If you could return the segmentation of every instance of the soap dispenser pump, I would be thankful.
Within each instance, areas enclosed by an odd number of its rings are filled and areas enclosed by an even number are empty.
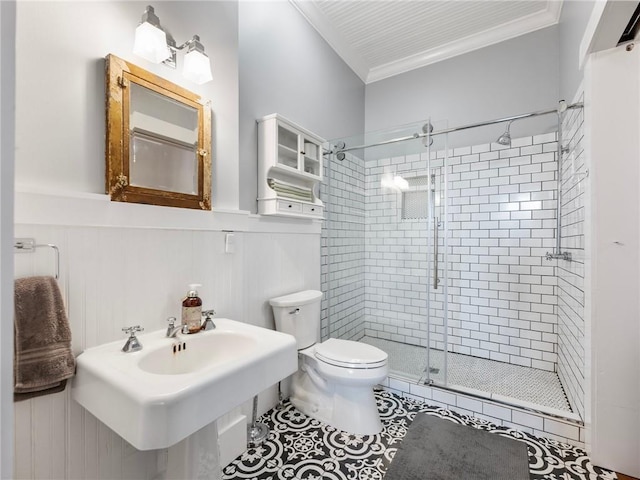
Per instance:
[[[202,300],[198,295],[197,288],[202,286],[199,284],[190,284],[187,296],[182,303],[182,325],[186,325],[190,334],[199,332],[201,328],[202,306]]]

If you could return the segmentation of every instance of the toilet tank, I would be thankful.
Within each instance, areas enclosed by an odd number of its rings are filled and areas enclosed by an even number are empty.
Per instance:
[[[274,298],[269,301],[274,313],[276,330],[293,335],[296,339],[298,351],[312,345],[320,340],[320,307],[322,295],[322,291],[312,290],[307,290]]]

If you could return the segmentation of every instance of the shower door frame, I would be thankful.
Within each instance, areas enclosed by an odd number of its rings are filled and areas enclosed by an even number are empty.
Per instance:
[[[432,127],[426,132],[425,143],[427,147],[427,170],[429,178],[429,185],[427,229],[427,286],[426,305],[427,343],[425,351],[426,361],[425,376],[419,383],[448,387],[448,357],[449,305],[448,292],[449,276],[448,251],[449,245],[448,238],[449,234],[448,225],[448,173],[449,161],[448,134],[444,134],[444,145],[441,149],[444,151],[443,164],[440,168],[432,165],[438,150],[432,151],[434,140],[431,136]],[[443,315],[442,380],[433,377],[431,356],[434,351],[439,351],[432,343],[432,320],[431,296],[436,296],[438,288],[442,293]],[[440,254],[439,241],[442,236],[443,241],[442,263],[439,258]],[[441,208],[440,215],[436,217],[436,208]],[[439,207],[435,200],[440,197]],[[439,169],[441,173],[440,176],[435,172]],[[427,125],[431,125],[431,119],[429,119]],[[438,272],[442,269],[443,275]],[[440,182],[435,181],[440,177]],[[440,229],[442,225],[442,235]]]

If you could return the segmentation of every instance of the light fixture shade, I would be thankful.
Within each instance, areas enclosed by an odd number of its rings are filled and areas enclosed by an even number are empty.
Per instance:
[[[171,57],[171,52],[168,46],[165,32],[161,29],[145,21],[136,28],[133,53],[153,63],[159,63]]]
[[[209,57],[196,49],[192,49],[184,57],[183,73],[184,77],[192,81],[197,84],[203,84],[212,80],[212,75]]]

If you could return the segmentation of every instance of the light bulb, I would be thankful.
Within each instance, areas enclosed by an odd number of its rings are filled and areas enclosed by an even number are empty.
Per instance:
[[[153,63],[160,63],[171,56],[171,51],[167,45],[165,32],[161,29],[147,22],[142,22],[136,29],[133,53]]]
[[[195,49],[193,49],[184,55],[183,76],[197,84],[203,84],[212,80],[210,61],[207,55]]]

